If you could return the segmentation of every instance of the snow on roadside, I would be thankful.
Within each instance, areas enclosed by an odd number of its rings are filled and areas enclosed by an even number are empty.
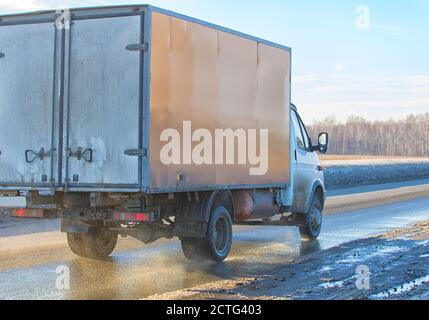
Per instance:
[[[429,179],[429,158],[420,158],[398,159],[374,159],[352,160],[328,160],[322,161],[325,175],[325,182],[328,189],[335,189],[360,186],[365,185],[389,183],[425,179]]]
[[[338,160],[330,158],[321,160],[323,164],[328,167],[355,166],[369,166],[392,165],[396,165],[413,164],[422,165],[429,164],[429,158],[384,158],[381,157],[377,158],[372,158],[364,159],[366,158],[352,159],[338,159]]]
[[[369,299],[375,300],[380,299],[387,299],[397,295],[402,295],[416,289],[418,287],[425,285],[429,283],[429,275],[427,275],[427,276],[419,278],[407,283],[405,283],[396,287],[380,293],[376,294],[370,296]]]

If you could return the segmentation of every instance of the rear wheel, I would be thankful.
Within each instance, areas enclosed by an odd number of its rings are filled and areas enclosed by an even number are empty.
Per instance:
[[[77,255],[85,258],[94,259],[102,259],[108,257],[114,250],[117,244],[118,234],[114,233],[103,226],[98,226],[92,230],[88,233],[84,234],[76,233],[67,233],[67,238],[69,246],[73,253]]]
[[[298,227],[302,238],[305,240],[316,240],[319,236],[321,232],[322,224],[323,217],[322,216],[323,207],[320,200],[317,196],[314,196],[309,211],[305,217],[305,221],[304,225]]]
[[[229,211],[223,206],[214,207],[208,227],[207,236],[201,239],[189,238],[182,238],[181,241],[183,253],[188,260],[197,262],[206,261],[220,262],[226,259],[232,247],[232,220]]]

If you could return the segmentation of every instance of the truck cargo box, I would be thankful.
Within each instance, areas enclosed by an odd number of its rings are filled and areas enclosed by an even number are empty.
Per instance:
[[[0,190],[48,190],[78,192],[134,192],[159,193],[225,189],[287,187],[290,182],[290,140],[289,127],[291,52],[289,48],[161,9],[146,5],[77,9],[59,12],[50,11],[0,17]],[[206,128],[215,135],[215,129],[269,130],[268,171],[262,175],[249,175],[250,164],[197,164],[184,161],[180,164],[166,165],[159,159],[166,142],[160,138],[165,130],[172,129],[183,134],[189,124],[193,131]],[[186,142],[182,141],[181,149],[183,158],[188,150],[182,150]],[[191,147],[199,143],[194,140]]]

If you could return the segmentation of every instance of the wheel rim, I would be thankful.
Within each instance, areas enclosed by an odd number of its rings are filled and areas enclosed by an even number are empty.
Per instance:
[[[213,237],[216,250],[219,253],[223,252],[227,247],[228,241],[228,228],[227,223],[224,218],[219,218],[216,222],[215,226],[214,231]]]
[[[314,233],[319,233],[321,229],[322,221],[322,213],[317,207],[313,207],[311,211],[310,218],[310,225]]]

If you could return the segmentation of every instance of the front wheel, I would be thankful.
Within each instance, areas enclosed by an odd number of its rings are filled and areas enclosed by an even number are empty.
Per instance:
[[[182,249],[185,256],[188,260],[199,262],[205,261],[220,262],[226,259],[232,247],[232,220],[229,212],[223,205],[218,207],[214,208],[208,227],[207,236],[201,239],[189,238],[182,238],[181,241]]]
[[[299,230],[302,238],[305,240],[316,240],[319,236],[321,232],[322,224],[323,217],[322,216],[323,207],[320,200],[317,196],[314,196],[309,211],[306,215],[303,225],[299,226]]]
[[[67,238],[69,246],[73,253],[81,257],[92,259],[103,259],[109,256],[114,250],[116,246],[118,238],[118,234],[113,232],[109,230],[103,226],[99,225],[88,233],[84,234],[76,233],[67,233]]]

